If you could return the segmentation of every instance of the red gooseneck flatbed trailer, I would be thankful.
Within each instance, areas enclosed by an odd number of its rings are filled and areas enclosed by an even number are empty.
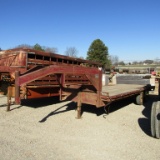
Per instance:
[[[85,60],[56,54],[47,52],[39,51],[31,49],[26,49],[20,48],[18,49],[13,49],[0,52],[0,91],[7,93],[8,100],[7,111],[11,110],[10,109],[11,97],[15,98],[15,104],[20,104],[22,99],[27,99],[47,97],[59,96],[61,100],[69,100],[77,102],[77,118],[81,118],[81,107],[82,103],[94,105],[97,107],[102,107],[106,106],[115,101],[129,97],[136,96],[137,104],[142,104],[144,94],[148,89],[147,85],[123,84],[119,84],[112,86],[107,85],[102,87],[102,70],[100,70],[101,64],[94,62]],[[4,89],[7,88],[7,90]]]

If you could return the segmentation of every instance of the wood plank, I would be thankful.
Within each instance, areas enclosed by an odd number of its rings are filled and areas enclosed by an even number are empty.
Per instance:
[[[145,87],[145,85],[141,85],[129,84],[115,84],[117,85],[113,85],[103,86],[102,88],[102,92],[108,92],[109,94],[109,96],[115,96],[119,94],[123,94],[125,93],[134,91],[139,90]]]

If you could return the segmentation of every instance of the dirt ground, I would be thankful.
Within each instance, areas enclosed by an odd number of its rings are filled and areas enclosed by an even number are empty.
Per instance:
[[[150,128],[150,110],[153,102],[157,100],[157,90],[151,92],[144,104],[139,106],[133,103],[132,99],[116,102],[110,108],[110,114],[106,115],[103,108],[98,109],[93,106],[85,105],[83,107],[82,119],[76,119],[76,104],[72,102],[59,102],[57,98],[51,98],[23,101],[21,106],[12,104],[10,112],[6,112],[6,97],[1,95],[0,98],[0,160],[65,160],[122,160],[128,159],[131,160],[155,160],[160,159],[160,140],[151,137]]]

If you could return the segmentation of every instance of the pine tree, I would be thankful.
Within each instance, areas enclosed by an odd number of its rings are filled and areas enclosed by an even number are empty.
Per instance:
[[[33,49],[41,51],[45,51],[44,50],[39,44],[35,44],[33,47]]]
[[[101,63],[104,69],[106,66],[107,65],[111,64],[110,63],[109,59],[108,58],[108,47],[106,46],[105,45],[100,39],[97,39],[93,41],[90,46],[87,53],[87,60],[95,61]]]

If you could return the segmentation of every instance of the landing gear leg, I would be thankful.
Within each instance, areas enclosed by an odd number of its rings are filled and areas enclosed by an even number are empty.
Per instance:
[[[81,100],[81,96],[79,92],[78,96],[77,109],[77,117],[75,118],[80,119],[81,119],[81,107],[82,105]]]
[[[12,88],[10,87],[8,87],[7,100],[7,107],[6,111],[10,111],[11,100],[11,96]]]

